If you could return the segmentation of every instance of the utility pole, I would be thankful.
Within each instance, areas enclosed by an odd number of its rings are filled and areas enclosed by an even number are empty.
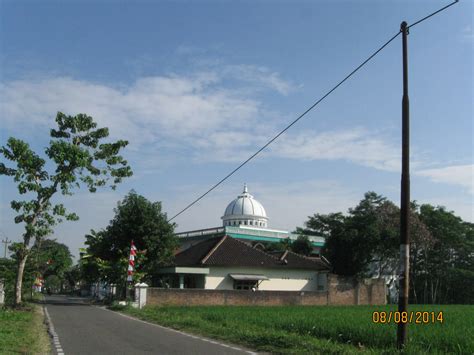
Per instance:
[[[7,245],[11,243],[12,241],[10,240],[9,242],[8,238],[8,236],[4,241],[2,238],[2,242],[4,245],[4,256],[5,260],[7,256]]]
[[[409,108],[408,85],[408,67],[407,44],[407,37],[409,32],[407,23],[404,20],[401,24],[403,60],[403,87],[402,110],[402,162],[401,185],[401,204],[400,227],[400,249],[399,272],[399,299],[398,310],[400,313],[400,320],[397,331],[397,349],[403,349],[406,343],[407,337],[407,323],[402,321],[402,312],[407,312],[408,307],[409,289],[409,271],[410,249],[410,228],[409,224],[410,206],[410,187],[409,164]]]

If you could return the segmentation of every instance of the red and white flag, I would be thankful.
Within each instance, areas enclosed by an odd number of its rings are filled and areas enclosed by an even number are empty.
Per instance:
[[[127,280],[128,282],[132,282],[133,280],[133,274],[135,267],[135,258],[137,249],[134,244],[132,239],[131,243],[131,247],[130,251],[128,267],[127,274]]]

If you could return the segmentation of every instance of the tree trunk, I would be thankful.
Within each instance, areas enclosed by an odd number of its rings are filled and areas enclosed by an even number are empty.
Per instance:
[[[18,257],[19,257],[18,265],[16,282],[15,291],[15,301],[14,305],[19,306],[22,302],[22,281],[25,267],[28,255],[27,253],[19,253]]]
[[[416,290],[415,283],[416,282],[412,281],[412,291],[415,305],[416,304],[418,304],[418,299]],[[414,279],[413,275],[411,279]]]

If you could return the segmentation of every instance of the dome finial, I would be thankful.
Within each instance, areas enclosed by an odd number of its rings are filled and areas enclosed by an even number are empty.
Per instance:
[[[244,188],[243,193],[248,193],[248,190],[247,185],[248,184],[244,183]]]

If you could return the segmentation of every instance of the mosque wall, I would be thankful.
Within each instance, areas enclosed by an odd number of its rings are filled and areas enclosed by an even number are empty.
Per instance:
[[[291,305],[386,305],[386,294],[385,281],[381,279],[373,279],[357,281],[353,279],[329,274],[326,291],[276,291],[260,289],[256,291],[215,289],[179,289],[147,288],[147,304],[154,305],[236,305],[251,305],[268,306]]]
[[[230,267],[212,267],[206,276],[205,289],[232,290],[234,285],[234,281],[228,274],[239,274],[264,275],[270,280],[264,280],[259,283],[258,289],[264,291],[326,291],[326,273],[320,273],[308,270],[290,270],[259,268]]]

